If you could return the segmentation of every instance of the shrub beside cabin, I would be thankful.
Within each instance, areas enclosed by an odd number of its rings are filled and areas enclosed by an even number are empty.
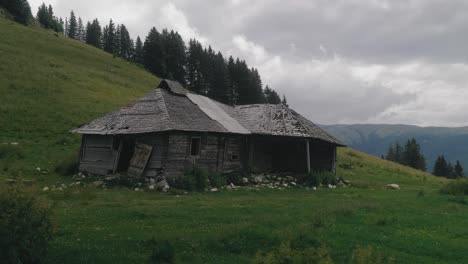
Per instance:
[[[137,100],[129,106],[110,113],[72,131],[82,134],[79,167],[79,171],[99,175],[121,173],[136,177],[152,177],[162,175],[168,177],[181,175],[186,170],[195,166],[213,173],[227,173],[239,171],[252,172],[274,171],[304,173],[313,170],[335,171],[336,148],[344,145],[326,132],[296,112],[283,105],[261,104],[230,106],[191,92],[183,88],[179,83],[163,79],[159,86],[149,94]]]

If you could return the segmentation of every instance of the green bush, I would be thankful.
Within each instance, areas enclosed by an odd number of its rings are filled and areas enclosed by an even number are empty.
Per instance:
[[[22,151],[18,145],[2,144],[0,146],[0,160],[3,159],[23,159],[24,157],[23,153]]]
[[[153,238],[149,242],[151,250],[150,258],[149,259],[149,263],[166,264],[174,263],[175,261],[175,251],[173,247],[170,243],[170,242],[166,240],[162,241],[158,241]]]
[[[467,195],[468,193],[468,180],[466,179],[456,179],[458,180],[454,180],[446,184],[442,187],[440,191],[444,194],[457,195]]]
[[[252,261],[252,263],[257,264],[281,264],[285,263],[292,264],[297,264],[318,263],[323,264],[334,263],[330,255],[328,248],[322,245],[318,247],[298,248],[292,247],[290,242],[284,242],[276,249],[272,251],[266,253],[259,251],[255,256]]]
[[[205,189],[209,187],[209,182],[208,177],[206,171],[203,170],[196,167],[191,168],[193,169],[188,170],[181,176],[168,179],[168,184],[173,188],[190,191],[196,191],[201,192],[205,191]]]
[[[64,176],[71,176],[78,172],[78,158],[75,156],[73,155],[63,160],[56,166],[55,171],[57,173]]]
[[[298,182],[303,185],[306,186],[312,187],[313,186],[326,185],[330,184],[335,185],[337,184],[337,176],[333,173],[328,171],[322,170],[315,170],[317,171],[312,171],[308,174],[303,175],[299,177],[298,178]]]
[[[2,190],[0,194],[0,258],[3,263],[43,263],[46,256],[49,242],[52,237],[52,226],[50,218],[50,209],[44,206],[37,201],[35,197],[14,187],[7,190]]]
[[[209,179],[211,187],[215,187],[220,188],[218,187],[226,186],[227,182],[227,180],[225,176],[223,175],[218,173],[214,173],[209,175]]]

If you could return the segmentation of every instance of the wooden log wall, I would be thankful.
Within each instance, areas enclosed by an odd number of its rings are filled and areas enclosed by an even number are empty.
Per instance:
[[[113,146],[113,140],[112,136],[90,135],[82,135],[82,144],[80,154],[80,158],[79,171],[86,172],[91,174],[102,175],[112,174],[118,152],[118,146]]]

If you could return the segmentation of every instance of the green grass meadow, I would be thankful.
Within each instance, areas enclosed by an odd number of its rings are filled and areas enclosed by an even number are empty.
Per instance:
[[[173,247],[176,263],[249,263],[259,251],[266,252],[275,251],[284,241],[305,247],[322,245],[328,249],[335,263],[358,263],[353,256],[357,249],[370,249],[381,257],[383,263],[468,263],[468,204],[463,196],[442,195],[439,189],[449,181],[346,148],[339,149],[337,174],[352,183],[350,188],[310,190],[305,188],[281,190],[224,190],[218,193],[177,193],[137,192],[121,187],[115,187],[105,190],[92,187],[73,187],[60,191],[41,191],[44,186],[72,182],[71,178],[55,171],[57,167],[64,166],[77,160],[80,138],[69,133],[71,129],[109,111],[123,106],[154,88],[160,80],[139,67],[94,48],[51,32],[0,19],[0,176],[2,187],[6,179],[30,180],[28,189],[52,207],[55,230],[46,263],[146,263],[155,245],[149,241],[167,242]],[[401,190],[389,190],[384,187],[391,183],[400,184]],[[367,263],[378,263],[369,258]]]

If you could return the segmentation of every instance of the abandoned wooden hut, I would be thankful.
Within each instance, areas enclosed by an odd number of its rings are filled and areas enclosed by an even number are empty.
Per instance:
[[[276,171],[303,173],[317,169],[335,171],[336,148],[344,145],[322,129],[293,110],[283,105],[261,104],[230,106],[191,92],[183,88],[179,83],[163,79],[159,86],[147,95],[137,100],[129,106],[119,109],[80,127],[72,131],[82,135],[79,165],[80,171],[98,175],[122,173],[137,177],[144,176],[151,177],[162,175],[168,177],[181,175],[185,170],[195,166],[211,172],[226,173],[237,171],[255,172]]]

